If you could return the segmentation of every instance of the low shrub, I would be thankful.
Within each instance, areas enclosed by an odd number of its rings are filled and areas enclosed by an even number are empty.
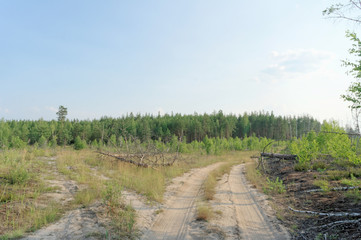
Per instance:
[[[278,178],[280,177],[278,177],[273,181],[268,178],[267,179],[267,185],[263,187],[264,192],[267,194],[281,194],[285,192],[286,191],[285,186],[283,183],[283,181]]]

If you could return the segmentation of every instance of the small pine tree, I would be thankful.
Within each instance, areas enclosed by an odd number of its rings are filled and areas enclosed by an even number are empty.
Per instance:
[[[81,139],[78,135],[75,139],[74,145],[74,149],[76,150],[80,150],[86,148],[86,142],[82,140]]]

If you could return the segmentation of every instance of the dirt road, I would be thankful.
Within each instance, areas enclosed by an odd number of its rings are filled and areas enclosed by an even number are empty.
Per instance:
[[[251,188],[247,182],[243,173],[244,171],[244,164],[233,167],[229,175],[224,176],[219,184],[213,205],[215,210],[222,212],[222,216],[215,220],[214,224],[220,226],[226,234],[226,239],[241,239],[274,240],[290,239],[288,232],[281,226],[272,214],[272,210],[267,206],[264,195],[260,193],[255,189]]]
[[[272,215],[272,211],[265,210],[264,201],[265,197],[254,189],[249,187],[244,175],[244,164],[233,167],[229,175],[226,174],[218,184],[215,199],[212,203],[214,210],[221,214],[209,223],[196,220],[196,206],[201,197],[202,186],[208,174],[224,163],[216,163],[203,168],[194,169],[180,177],[173,179],[173,184],[169,185],[165,194],[166,202],[162,205],[148,206],[143,198],[135,193],[124,191],[123,196],[128,204],[132,204],[138,214],[137,225],[143,234],[140,239],[179,239],[249,239],[266,240],[275,239],[279,240],[289,239],[289,235]],[[106,233],[105,226],[108,219],[104,215],[105,211],[100,203],[96,203],[86,208],[78,209],[69,212],[59,221],[24,238],[29,240],[38,239],[103,239]],[[65,180],[59,194],[63,192],[69,199],[73,199],[72,187]]]
[[[203,168],[193,170],[187,177],[183,177],[183,182],[180,187],[176,190],[176,194],[172,196],[166,201],[164,211],[159,214],[151,228],[143,234],[142,239],[170,239],[174,240],[179,239],[193,239],[189,233],[189,225],[195,216],[195,209],[197,197],[198,197],[203,183],[208,174],[223,163],[217,163]]]

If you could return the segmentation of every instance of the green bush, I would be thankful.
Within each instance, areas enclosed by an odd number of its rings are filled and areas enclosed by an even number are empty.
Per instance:
[[[15,166],[11,168],[5,178],[10,184],[18,184],[18,185],[26,183],[30,178],[29,174],[25,167],[23,166]]]
[[[79,136],[78,135],[75,139],[74,145],[74,149],[76,150],[80,150],[86,148],[86,146],[87,146],[85,141],[81,140]]]
[[[276,181],[273,181],[268,178],[267,179],[267,184],[263,189],[266,194],[281,194],[285,192],[286,191],[285,186],[283,183],[283,181],[278,178],[280,177],[278,177],[274,180]]]

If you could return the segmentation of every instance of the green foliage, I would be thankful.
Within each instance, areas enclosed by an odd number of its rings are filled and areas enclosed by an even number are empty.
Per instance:
[[[316,159],[318,152],[318,145],[315,139],[314,141],[313,138],[310,142],[307,137],[303,137],[302,139],[295,141],[291,142],[290,149],[291,153],[297,155],[300,164],[307,164],[312,160]]]
[[[213,153],[214,152],[213,147],[213,143],[212,139],[209,139],[207,135],[203,140],[204,147],[206,151],[206,152],[208,155]]]
[[[5,179],[11,184],[18,184],[18,185],[26,183],[30,178],[29,174],[25,167],[19,164],[12,167],[11,168],[5,176]]]
[[[112,226],[112,230],[119,237],[127,239],[136,234],[135,222],[136,220],[135,210],[131,206],[122,204],[121,193],[121,189],[120,185],[113,181],[106,183],[106,187],[103,193],[103,200],[107,209],[108,213],[112,220],[111,224]]]
[[[59,109],[57,113],[56,113],[58,116],[58,121],[61,122],[65,121],[66,117],[68,112],[67,113],[67,108],[65,108],[65,107],[61,105],[60,107],[59,105]]]
[[[346,166],[349,165],[357,165],[361,163],[361,158],[357,155],[355,150],[353,147],[350,139],[343,129],[334,121],[329,122],[324,122],[321,128],[321,132],[317,134],[311,131],[300,139],[294,139],[289,145],[289,149],[292,154],[298,155],[299,162],[294,169],[301,171],[308,170],[311,166],[311,162],[316,160],[321,154],[330,155],[334,159],[335,163]],[[317,168],[317,164],[313,168]],[[321,167],[321,169],[325,167]]]
[[[346,198],[347,198],[351,200],[355,203],[360,203],[361,201],[361,193],[359,189],[354,189],[352,190],[346,191],[345,194]]]
[[[306,171],[310,169],[310,163],[308,162],[297,162],[299,163],[295,164],[294,169],[296,171]]]
[[[313,184],[318,187],[319,187],[325,192],[331,191],[330,190],[329,182],[325,180],[315,180]]]
[[[41,136],[38,141],[39,146],[42,147],[46,147],[47,145],[47,139],[43,136]]]
[[[12,148],[18,148],[20,149],[25,147],[26,146],[26,142],[25,142],[18,137],[19,136],[13,136],[15,137],[11,137],[10,146]]]
[[[346,179],[346,178],[341,180],[341,184],[352,187],[360,186],[361,184],[361,180],[357,179],[351,172],[350,177],[350,179]]]
[[[263,189],[266,194],[281,194],[285,192],[286,191],[285,186],[283,183],[283,181],[278,178],[280,177],[278,177],[273,181],[268,178],[267,179],[267,184]]]
[[[86,148],[87,145],[85,141],[80,139],[80,138],[78,135],[75,139],[74,145],[74,149],[76,150],[80,150]]]
[[[192,152],[194,147],[186,146],[182,143],[202,142],[206,136],[213,141],[213,147],[207,146],[208,153],[219,154],[218,149],[259,149],[260,145],[264,146],[264,138],[268,139],[285,140],[295,137],[299,137],[310,129],[318,131],[321,125],[318,121],[308,116],[294,118],[288,117],[274,116],[273,113],[257,112],[237,116],[233,115],[224,115],[221,111],[210,114],[203,114],[183,115],[179,114],[159,116],[130,114],[117,119],[105,117],[93,121],[66,120],[65,109],[61,108],[58,113],[62,113],[58,120],[46,121],[41,119],[36,121],[12,121],[0,120],[0,149],[21,147],[28,144],[32,145],[38,143],[39,147],[43,147],[44,139],[51,147],[68,145],[74,143],[77,136],[89,143],[97,141],[100,147],[105,143],[108,147],[124,145],[125,141],[129,142],[138,139],[143,142],[159,140],[165,144],[172,142],[172,150],[178,147],[178,142],[180,138],[183,146],[179,146],[182,152]],[[195,146],[198,150],[201,146]]]

